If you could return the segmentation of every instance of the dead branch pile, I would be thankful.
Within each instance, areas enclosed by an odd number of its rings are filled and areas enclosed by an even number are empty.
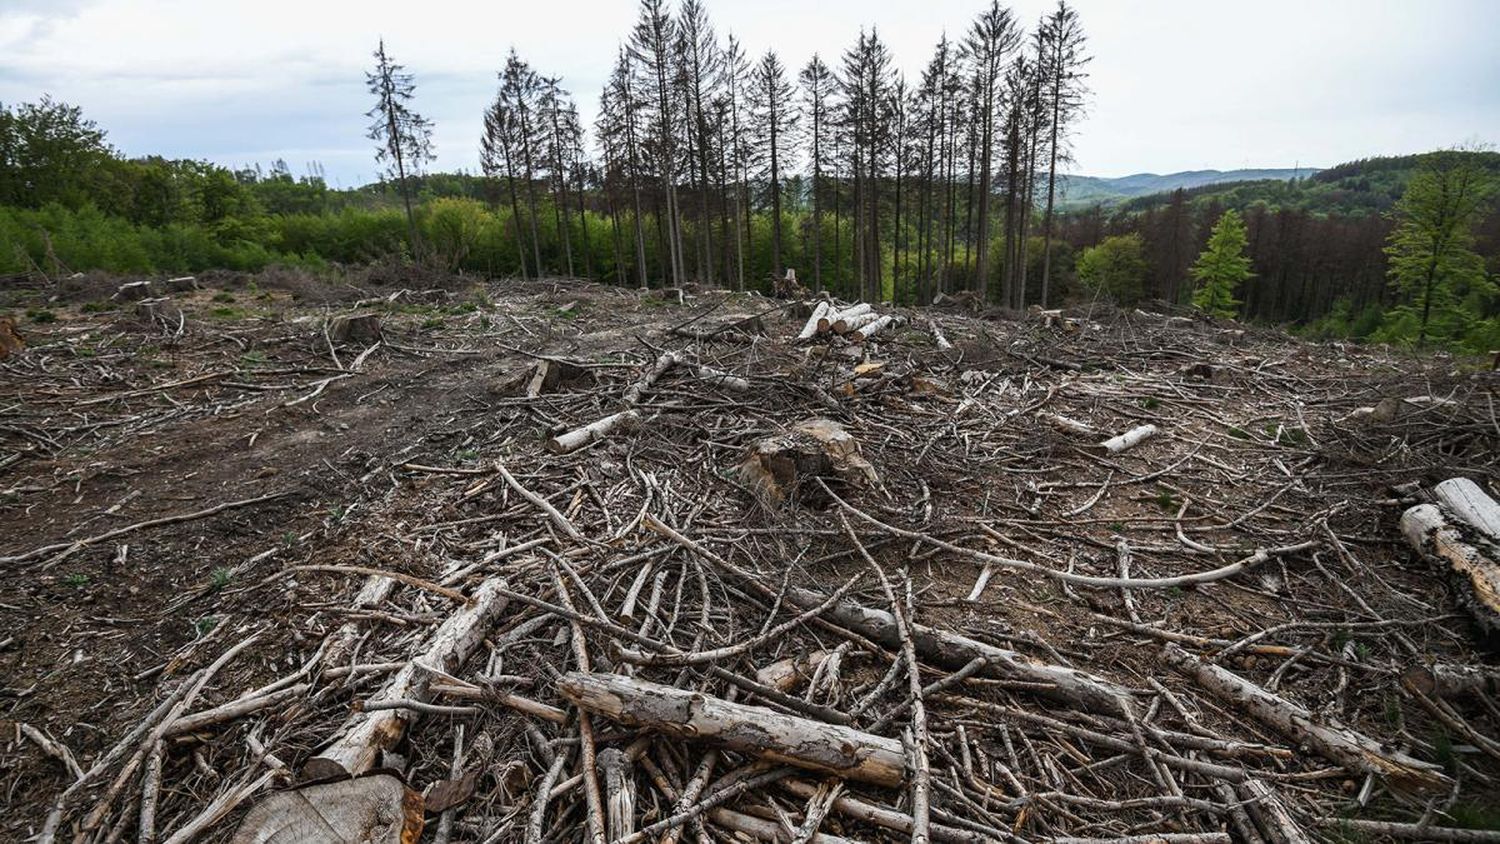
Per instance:
[[[1498,454],[1492,376],[1434,369],[1421,374],[1424,402],[1414,404],[1409,366],[1380,355],[1138,315],[1082,313],[1014,322],[817,303],[805,320],[738,296],[713,305],[727,327],[764,315],[768,335],[712,330],[685,341],[679,325],[620,331],[617,314],[562,338],[498,322],[462,345],[519,348],[494,379],[547,386],[483,400],[465,420],[465,463],[438,447],[401,452],[347,491],[358,518],[334,524],[254,572],[268,615],[225,626],[207,666],[168,678],[100,751],[83,760],[35,726],[25,732],[65,777],[32,827],[42,841],[526,841],[754,840],[784,842],[1301,842],[1357,833],[1411,840],[1500,841],[1500,833],[1461,828],[1500,786],[1500,714],[1462,591],[1441,566],[1403,549],[1396,521],[1436,478],[1493,477]],[[208,407],[158,400],[181,383],[110,390],[115,426],[125,432]],[[5,429],[50,451],[99,433],[99,418],[51,428],[37,412]],[[341,536],[380,543],[357,564],[324,560],[317,549]],[[62,551],[7,548],[9,566],[36,567]],[[330,348],[336,366],[257,374],[357,376]],[[244,373],[210,370],[196,386],[244,382]],[[562,359],[591,377],[545,380]],[[1357,413],[1395,395],[1399,411]],[[323,396],[322,402],[353,401],[359,387]]]

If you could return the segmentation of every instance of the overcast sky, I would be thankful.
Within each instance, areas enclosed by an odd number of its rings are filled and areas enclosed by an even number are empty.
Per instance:
[[[493,95],[496,72],[512,44],[541,72],[562,76],[591,122],[600,87],[637,11],[633,0],[504,0],[482,3],[453,0],[0,0],[0,102],[33,101],[45,93],[83,107],[125,154],[202,158],[230,166],[285,158],[298,173],[314,159],[343,187],[370,180],[376,173],[365,131],[368,102],[362,74],[378,37],[418,76],[417,108],[436,122],[437,169],[476,169],[481,112]],[[1414,152],[1471,141],[1500,142],[1500,3],[1493,0],[1077,0],[1092,52],[1090,112],[1077,128],[1075,172],[1104,176],[1214,168],[1322,166],[1371,155]],[[753,55],[772,47],[796,70],[816,51],[832,64],[863,26],[874,26],[892,48],[901,69],[915,79],[941,34],[960,35],[985,0],[707,0],[716,27],[735,32]],[[1053,4],[1047,0],[1016,0],[1011,5],[1028,27]]]

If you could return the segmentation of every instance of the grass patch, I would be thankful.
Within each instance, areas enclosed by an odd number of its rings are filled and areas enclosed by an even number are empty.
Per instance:
[[[25,312],[26,316],[31,322],[39,324],[47,324],[57,322],[57,315],[53,311],[43,308],[32,308]]]
[[[234,296],[230,293],[221,291],[217,293],[212,297],[211,301],[218,303],[233,303],[236,301]]]
[[[215,319],[227,321],[238,320],[244,316],[243,311],[234,307],[223,306],[212,309],[209,315]]]

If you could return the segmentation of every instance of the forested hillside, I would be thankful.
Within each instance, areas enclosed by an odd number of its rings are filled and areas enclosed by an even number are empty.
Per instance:
[[[1193,285],[1188,269],[1207,243],[1212,225],[1227,208],[1243,214],[1254,278],[1242,286],[1243,316],[1268,322],[1296,324],[1337,336],[1400,340],[1407,326],[1387,322],[1387,312],[1403,303],[1401,292],[1391,279],[1386,250],[1399,218],[1398,204],[1428,157],[1414,155],[1356,161],[1324,170],[1307,179],[1246,181],[1141,197],[1112,208],[1096,207],[1067,214],[1062,223],[1063,239],[1076,251],[1099,247],[1126,271],[1110,288],[1121,300],[1154,299],[1186,304]],[[1500,272],[1500,218],[1492,204],[1478,204],[1472,230],[1474,251],[1484,259],[1484,278],[1453,293],[1455,306],[1473,315],[1469,344],[1479,351],[1500,343],[1493,321],[1497,313],[1496,274]],[[1491,185],[1500,175],[1500,154],[1489,152],[1453,153]]]
[[[1268,180],[1287,181],[1309,177],[1318,172],[1317,168],[1299,168],[1295,169],[1244,169],[1227,171],[1211,170],[1186,171],[1167,174],[1142,173],[1119,177],[1095,177],[1080,175],[1066,175],[1059,180],[1060,207],[1076,209],[1097,204],[1112,205],[1129,199],[1174,191],[1178,189],[1194,189],[1235,182]]]

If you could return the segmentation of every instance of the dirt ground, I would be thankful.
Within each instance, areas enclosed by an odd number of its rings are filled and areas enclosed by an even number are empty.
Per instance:
[[[1496,375],[1473,362],[1301,341],[1273,331],[1113,310],[1068,311],[1068,321],[948,308],[906,311],[907,325],[864,343],[792,341],[807,316],[795,303],[710,290],[675,296],[563,280],[312,291],[284,279],[216,276],[174,293],[156,317],[109,297],[117,280],[16,310],[27,346],[0,366],[0,631],[0,839],[35,835],[70,774],[18,728],[37,727],[89,766],[181,682],[252,632],[259,637],[203,691],[204,708],[298,671],[340,625],[360,624],[368,659],[400,660],[447,610],[442,599],[414,590],[380,611],[350,604],[365,577],[299,566],[362,566],[435,579],[547,530],[547,519],[493,481],[495,460],[628,557],[638,511],[655,510],[771,574],[830,589],[857,573],[833,506],[814,492],[779,509],[760,503],[731,472],[752,442],[814,415],[842,421],[880,477],[877,486],[839,489],[874,519],[1009,559],[1101,576],[1163,577],[1219,567],[1260,548],[1270,557],[1242,575],[1207,584],[1144,590],[1089,589],[1002,567],[974,601],[977,560],[868,530],[877,556],[910,570],[920,620],[1149,691],[1151,680],[1182,682],[1158,656],[1170,634],[1196,638],[1204,654],[1268,629],[1260,643],[1292,650],[1236,648],[1222,664],[1330,718],[1357,726],[1452,776],[1452,792],[1415,802],[1375,783],[1317,760],[1279,765],[1305,819],[1326,815],[1484,827],[1500,823],[1500,760],[1401,692],[1400,672],[1425,661],[1494,665],[1495,655],[1448,572],[1408,550],[1397,527],[1401,512],[1437,481],[1463,475],[1497,490]],[[177,736],[167,748],[161,814],[165,831],[191,817],[246,765],[243,732],[253,730],[293,770],[326,742],[355,699],[379,687],[373,676],[205,735]],[[670,374],[642,402],[644,425],[572,456],[545,453],[544,438],[604,416],[664,348],[752,381],[744,393]],[[446,775],[451,740],[437,721],[422,721],[403,752],[405,779],[417,789]],[[1052,413],[1082,422],[1107,437],[1150,422],[1159,433],[1122,455],[1102,455],[1056,427]],[[529,400],[517,386],[541,355],[582,363],[589,380]],[[482,840],[507,823],[506,783],[497,774],[484,802],[458,823],[455,840]],[[1286,739],[1203,702],[1200,715],[1219,729],[1285,747]],[[381,336],[332,342],[330,316],[375,313]],[[490,727],[496,760],[525,758],[523,727],[498,719]],[[697,633],[707,647],[752,635],[756,624],[730,616]],[[1494,703],[1454,704],[1480,734],[1500,735]],[[567,659],[546,633],[507,664]],[[135,788],[104,821],[133,841]],[[1055,821],[1035,834],[1113,829],[1104,812],[1093,826]],[[1373,421],[1355,411],[1393,397],[1400,409]],[[236,814],[208,834],[226,840]],[[929,319],[954,347],[939,350]],[[1169,817],[1158,828],[1195,829]]]

